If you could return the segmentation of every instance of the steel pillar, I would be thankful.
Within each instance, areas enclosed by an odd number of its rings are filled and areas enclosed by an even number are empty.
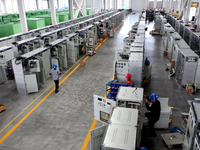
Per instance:
[[[26,20],[25,9],[24,0],[17,0],[18,9],[19,11],[20,21],[22,32],[23,33],[28,32],[27,21]]]

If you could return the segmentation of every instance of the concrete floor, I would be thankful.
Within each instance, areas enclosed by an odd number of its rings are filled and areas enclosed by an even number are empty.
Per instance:
[[[115,32],[115,37],[107,40],[97,49],[97,54],[87,59],[85,67],[79,67],[61,84],[59,93],[47,95],[54,87],[52,79],[48,79],[46,87],[42,87],[38,93],[34,93],[24,96],[18,95],[14,81],[8,81],[0,85],[0,104],[5,104],[8,109],[0,114],[0,143],[5,137],[5,139],[0,145],[0,150],[72,150],[77,150],[81,149],[94,118],[93,103],[93,94],[104,96],[106,89],[106,83],[112,79],[113,75],[113,64],[115,51],[123,51],[123,40],[126,36],[132,24],[138,20],[139,13],[134,15],[130,15],[126,18],[122,27]],[[148,57],[152,64],[152,75],[150,83],[144,86],[146,95],[149,95],[153,92],[162,97],[169,97],[169,106],[174,107],[172,117],[172,123],[168,130],[156,130],[157,134],[156,143],[154,147],[147,149],[156,150],[166,150],[168,149],[161,138],[160,133],[169,133],[169,130],[175,126],[181,127],[182,118],[180,113],[189,111],[189,107],[187,100],[200,96],[199,90],[196,95],[186,93],[186,90],[178,85],[173,77],[169,79],[166,71],[165,70],[165,63],[170,62],[167,58],[163,56],[163,43],[160,36],[152,36],[148,34],[153,28],[153,23],[147,24],[149,30],[146,32],[145,47],[145,57]],[[62,81],[77,65],[78,63],[70,68],[59,81]],[[38,105],[40,105],[29,116],[28,112]],[[182,150],[181,146],[175,146],[172,149]],[[103,124],[98,121],[95,127],[101,126]],[[19,122],[24,117],[26,118],[20,125]],[[86,150],[90,150],[90,146],[88,142]],[[6,139],[5,136],[7,133],[11,133]],[[38,102],[44,100],[41,104]],[[12,131],[13,126],[16,129]],[[45,99],[44,101],[45,96],[49,96]],[[144,112],[147,110],[144,107]]]

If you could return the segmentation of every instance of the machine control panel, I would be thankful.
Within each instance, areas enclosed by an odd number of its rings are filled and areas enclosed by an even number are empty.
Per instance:
[[[109,117],[112,109],[116,106],[116,102],[111,99],[106,99],[108,98],[101,97],[97,95],[94,95],[94,119],[98,120],[99,121],[108,123],[107,122]]]
[[[186,61],[191,62],[195,62],[199,59],[196,57],[186,57]]]

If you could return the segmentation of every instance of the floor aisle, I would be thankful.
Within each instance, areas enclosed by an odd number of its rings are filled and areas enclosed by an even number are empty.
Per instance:
[[[94,118],[93,107],[93,94],[104,96],[106,89],[106,83],[112,79],[113,75],[113,63],[115,56],[115,51],[123,51],[123,41],[131,27],[132,24],[138,20],[139,13],[132,15],[132,14],[125,18],[124,23],[115,33],[115,37],[107,39],[97,50],[97,54],[87,59],[85,67],[79,67],[64,81],[60,87],[60,91],[57,95],[54,92],[21,123],[0,145],[0,150],[77,150],[81,149],[83,143],[86,137]],[[187,104],[187,100],[199,97],[200,93],[193,95],[186,93],[185,89],[178,86],[174,78],[169,79],[165,70],[165,63],[168,63],[168,59],[163,56],[163,44],[160,36],[152,36],[148,34],[153,29],[153,23],[147,25],[149,30],[146,32],[145,47],[145,57],[148,57],[152,64],[152,77],[150,83],[144,86],[146,95],[150,95],[154,91],[159,97],[170,97],[169,106],[174,107],[172,117],[172,123],[169,129],[175,126],[181,127],[180,123],[182,120],[180,113],[189,111],[189,105]],[[0,103],[7,105],[7,110],[0,114],[0,140],[35,106],[46,96],[49,91],[53,89],[54,85],[44,94],[35,101],[31,106],[24,110],[29,105],[53,83],[52,79],[47,81],[47,86],[42,88],[38,93],[35,93],[24,96],[18,95],[15,84],[11,81],[5,83],[0,85]],[[165,145],[160,136],[160,134],[169,132],[169,130],[156,130],[157,133],[156,144],[151,150],[165,150],[169,149]],[[175,146],[173,149],[181,150],[181,146]],[[101,126],[103,124],[98,121],[95,127]],[[86,149],[90,150],[89,142]],[[13,120],[20,112],[21,114],[14,120]],[[70,73],[68,72],[60,81]],[[144,113],[146,110],[144,107]]]

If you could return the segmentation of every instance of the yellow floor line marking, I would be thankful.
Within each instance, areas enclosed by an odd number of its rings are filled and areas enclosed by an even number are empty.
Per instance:
[[[16,128],[33,112],[46,98],[48,98],[51,93],[55,90],[55,88],[51,90],[39,103],[24,116],[14,127],[3,136],[0,140],[0,145]],[[55,84],[53,84],[48,88],[39,96],[29,105],[19,114],[8,124],[0,131],[0,133],[4,130],[15,120],[27,109],[38,99]],[[76,68],[71,71],[60,83],[59,85],[61,85],[75,70],[81,65],[79,64]],[[62,77],[78,63],[82,58],[86,56],[85,54],[81,59],[80,59],[69,69],[63,74],[60,78]],[[108,39],[108,37],[96,48],[95,49],[95,50],[101,45]],[[96,124],[94,120],[93,123],[94,121],[94,127],[91,125],[92,128],[94,128]],[[85,60],[90,56],[88,56],[83,60]],[[90,140],[90,136],[89,134],[89,138]],[[88,145],[88,142],[87,143]]]
[[[46,99],[47,98],[49,97],[51,93],[55,90],[55,88],[51,90],[36,106],[33,106],[35,107],[31,109],[20,121],[9,131],[0,139],[0,145],[15,129],[30,115],[39,105],[43,104],[41,103],[44,102]],[[59,85],[62,84],[74,71],[81,65],[76,66],[64,79],[63,79]],[[87,56],[86,58],[88,58]]]
[[[82,146],[81,150],[85,150],[87,147],[88,143],[90,139],[90,131],[93,130],[97,122],[97,121],[98,120],[94,119],[90,128],[88,132],[84,142]],[[107,98],[108,91],[107,91],[104,96],[104,98]],[[112,80],[114,80],[114,76],[113,75]],[[103,124],[102,127],[104,124],[103,122]],[[107,117],[107,116],[106,115],[106,117]]]
[[[51,85],[40,95],[32,102],[20,113],[10,122],[0,131],[0,133],[4,130],[15,120],[26,110],[35,102],[45,93],[54,85],[54,83]],[[82,57],[69,69],[59,78],[61,78],[75,66],[79,61],[83,59],[83,57],[87,56],[85,55]]]
[[[88,132],[84,142],[82,146],[81,150],[85,150],[87,146],[90,139],[90,131],[93,130],[96,124],[97,120],[94,119],[92,124]],[[122,23],[114,30],[116,31],[123,23]],[[107,93],[103,96],[106,98],[107,97]],[[103,42],[108,39],[108,37],[103,41]],[[112,79],[113,81],[114,79],[114,75]],[[99,46],[103,44],[102,42]]]

